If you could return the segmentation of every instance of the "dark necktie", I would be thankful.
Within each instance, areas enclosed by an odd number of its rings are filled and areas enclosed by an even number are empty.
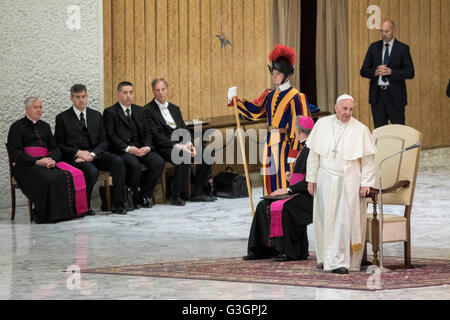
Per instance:
[[[84,116],[84,113],[80,113],[80,122],[82,129],[86,129],[86,124]]]
[[[383,60],[383,64],[386,65],[388,65],[389,61],[390,54],[389,53],[389,45],[387,42],[385,45],[385,52]],[[388,80],[388,76],[382,76],[382,81],[387,82]]]
[[[385,45],[385,52],[383,60],[383,64],[386,65],[389,63],[389,56],[390,58],[389,51],[389,45],[387,42]]]
[[[131,122],[131,117],[129,108],[127,108],[126,111],[126,116],[129,122],[130,120]]]

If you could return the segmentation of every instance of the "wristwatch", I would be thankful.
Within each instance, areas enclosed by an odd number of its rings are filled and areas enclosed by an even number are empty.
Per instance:
[[[288,194],[292,194],[292,189],[288,187],[289,188],[286,188],[288,192]]]
[[[96,154],[92,152],[89,154],[91,154],[94,159],[96,156]]]

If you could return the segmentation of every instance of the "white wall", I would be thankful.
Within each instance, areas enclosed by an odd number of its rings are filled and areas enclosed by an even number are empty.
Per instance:
[[[102,0],[4,0],[1,5],[0,19],[0,134],[3,140],[0,150],[0,208],[10,207],[9,174],[5,145],[10,124],[24,115],[24,101],[27,96],[34,95],[42,99],[44,112],[42,120],[49,122],[53,130],[55,115],[71,106],[69,89],[74,83],[83,83],[88,87],[89,106],[100,111],[103,111],[103,68],[102,27]],[[25,198],[18,193],[18,204],[25,204]],[[76,14],[79,7],[79,16]]]

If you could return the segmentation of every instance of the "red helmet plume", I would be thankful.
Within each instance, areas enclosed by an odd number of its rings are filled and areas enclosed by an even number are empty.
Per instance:
[[[296,52],[293,48],[283,45],[277,44],[269,55],[269,60],[273,62],[278,60],[280,57],[284,57],[292,66],[294,66],[296,61]]]

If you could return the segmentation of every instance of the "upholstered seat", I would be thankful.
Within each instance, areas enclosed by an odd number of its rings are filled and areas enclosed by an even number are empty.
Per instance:
[[[382,165],[381,171],[382,193],[382,202],[385,206],[386,204],[404,207],[404,214],[402,215],[387,213],[383,206],[383,243],[404,242],[404,267],[411,267],[411,246],[410,221],[412,209],[421,148],[418,147],[399,154],[385,161]],[[379,235],[380,218],[377,205],[379,193],[379,169],[380,163],[391,155],[419,142],[422,143],[422,133],[413,128],[403,125],[387,125],[378,128],[373,131],[377,152],[374,160],[377,168],[376,187],[371,189],[371,200],[373,207],[373,213],[367,214],[366,242],[371,243],[374,258],[372,262],[374,264],[379,265],[378,254],[380,242]]]

